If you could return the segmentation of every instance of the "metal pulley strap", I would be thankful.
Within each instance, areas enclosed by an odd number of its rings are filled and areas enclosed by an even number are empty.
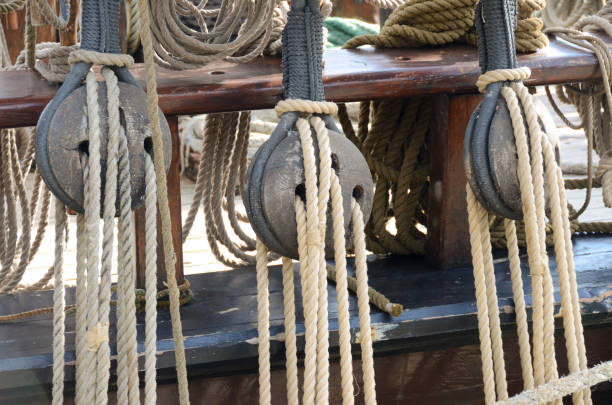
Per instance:
[[[41,114],[36,131],[36,160],[41,175],[51,192],[67,206],[77,212],[83,212],[83,201],[84,195],[83,178],[74,175],[83,171],[80,155],[88,152],[87,93],[83,82],[91,68],[91,62],[77,61],[73,66],[68,76],[54,97]],[[146,95],[126,66],[114,66],[107,66],[112,69],[119,80],[120,122],[128,141],[132,189],[132,205],[134,209],[144,202],[144,154],[148,152],[147,140],[151,138],[151,133],[148,120]],[[122,57],[119,38],[119,0],[84,0],[82,4],[82,39],[79,52],[97,55],[103,64],[112,55]],[[107,105],[107,89],[103,82],[98,82],[98,91],[100,111],[102,117],[108,116]],[[168,151],[171,147],[168,125],[159,111],[164,137],[164,146]],[[103,149],[106,142],[109,122],[102,118],[101,123]],[[101,164],[104,171],[106,158],[104,153]],[[169,165],[170,154],[166,154],[166,169]]]
[[[494,180],[491,151],[504,155],[501,161],[511,163],[515,159],[508,147],[512,147],[514,139],[511,123],[508,111],[499,94],[504,82],[496,82],[488,85],[485,91],[483,100],[474,112],[467,127],[464,143],[465,165],[469,183],[477,197],[485,207],[501,216],[514,219],[520,219],[522,215],[516,208],[516,204],[510,204],[501,196],[514,194],[513,192],[505,193],[499,188],[507,186]],[[516,0],[482,0],[476,5],[475,25],[478,36],[479,61],[483,73],[500,69],[513,69],[517,67],[514,30],[516,25],[517,9]],[[491,141],[493,131],[505,149],[502,151],[492,146]],[[495,117],[499,124],[493,125]],[[507,168],[511,171],[513,167]]]

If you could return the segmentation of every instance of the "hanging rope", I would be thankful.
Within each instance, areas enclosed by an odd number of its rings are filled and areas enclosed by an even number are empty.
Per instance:
[[[0,151],[2,158],[2,169],[5,174],[0,180],[0,220],[4,224],[0,232],[0,292],[9,292],[19,289],[37,289],[44,288],[53,276],[53,266],[36,282],[26,287],[20,284],[28,266],[39,249],[45,234],[48,219],[50,200],[50,194],[37,172],[30,174],[34,154],[33,131],[29,128],[22,129],[4,129],[0,131]],[[27,176],[33,176],[33,186],[28,197],[25,185]],[[18,135],[22,142],[22,152],[18,152],[17,143]],[[36,230],[32,240],[31,232],[37,217]]]
[[[353,404],[353,379],[348,306],[346,258],[342,197],[339,180],[332,167],[331,154],[327,130],[321,118],[312,115],[309,119],[299,118],[295,125],[299,135],[302,149],[305,178],[305,196],[296,196],[295,203],[303,303],[305,331],[305,348],[303,398],[304,405],[329,403],[329,339],[327,301],[327,269],[325,258],[324,245],[328,202],[331,200],[336,279],[337,284],[341,375],[343,404]],[[363,231],[363,218],[358,204],[353,198],[352,211],[357,288],[365,395],[366,405],[376,404],[371,332],[369,321],[369,302]],[[269,373],[269,316],[267,292],[267,248],[258,240],[257,247],[258,301],[259,309],[258,313],[260,373],[260,404],[269,403],[270,388]],[[283,260],[283,286],[285,304],[288,402],[292,404],[298,403],[293,293],[292,266],[290,258]],[[299,111],[305,114],[316,113],[330,114],[336,111],[335,104],[300,100],[286,100],[277,104],[276,111],[280,115],[288,111]],[[314,130],[319,151],[319,167],[317,172],[313,134],[310,129]]]
[[[158,101],[156,77],[154,62],[154,53],[151,30],[151,25],[149,3],[145,0],[138,0],[138,6],[141,28],[140,34],[145,65],[147,95],[148,99],[149,118],[152,131],[154,162],[156,180],[157,202],[161,220],[161,227],[165,266],[169,293],[170,308],[177,375],[179,390],[179,404],[184,405],[189,404],[189,397],[181,319],[179,310],[180,302],[180,296],[175,273],[175,255],[172,238],[170,213],[168,203],[167,180],[164,168],[164,155],[160,123],[158,113]]]
[[[546,250],[545,205],[545,180],[547,185],[557,267],[561,297],[562,313],[570,372],[574,373],[586,369],[586,357],[574,267],[570,225],[562,173],[556,162],[553,145],[548,137],[543,136],[531,96],[526,88],[518,80],[524,80],[530,76],[527,68],[487,72],[479,79],[481,91],[489,84],[498,81],[507,81],[501,91],[509,110],[515,135],[518,158],[518,171],[524,218],[529,266],[532,282],[533,314],[533,361],[529,355],[529,343],[520,272],[520,262],[516,239],[516,231],[513,221],[505,220],[514,293],[517,300],[517,324],[524,388],[529,389],[558,379],[557,367],[554,350],[554,304],[553,289]],[[507,400],[507,394],[497,299],[489,230],[489,215],[476,199],[468,186],[467,198],[481,345],[481,351],[486,403]],[[590,402],[590,392],[586,390],[574,394],[574,403]]]

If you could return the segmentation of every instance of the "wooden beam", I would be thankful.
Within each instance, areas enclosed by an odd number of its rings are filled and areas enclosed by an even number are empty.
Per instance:
[[[390,98],[403,98],[414,95],[435,94],[476,93],[475,83],[480,73],[476,48],[454,43],[448,46],[407,49],[383,49],[331,50],[325,53],[325,67],[323,75],[326,96],[329,101],[343,102]],[[200,69],[185,71],[173,71],[157,68],[160,106],[166,115],[175,115],[260,109],[273,107],[282,95],[280,57],[259,57],[244,65],[218,61]],[[538,52],[519,56],[519,65],[531,67],[532,76],[526,83],[530,85],[552,84],[592,80],[600,77],[596,58],[590,53],[552,38],[550,46]],[[49,84],[34,72],[19,71],[15,72],[0,72],[0,127],[36,125],[39,114],[56,92],[57,85]],[[136,65],[131,71],[140,82],[144,84],[144,66]]]

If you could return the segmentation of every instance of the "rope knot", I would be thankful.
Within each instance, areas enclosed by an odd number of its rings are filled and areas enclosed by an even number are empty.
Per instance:
[[[279,101],[275,107],[275,111],[279,117],[286,112],[298,112],[306,114],[320,114],[337,115],[338,108],[336,104],[332,102],[317,101],[298,99],[287,99]]]
[[[476,85],[478,88],[479,92],[484,93],[488,85],[492,83],[503,81],[512,81],[525,80],[529,78],[531,73],[530,69],[527,67],[519,67],[521,68],[509,69],[499,69],[493,70],[486,72],[479,76]]]
[[[134,60],[132,56],[125,54],[104,53],[90,50],[79,49],[71,52],[67,62],[72,65],[79,62],[92,63],[90,64],[123,67],[130,67],[134,64]]]

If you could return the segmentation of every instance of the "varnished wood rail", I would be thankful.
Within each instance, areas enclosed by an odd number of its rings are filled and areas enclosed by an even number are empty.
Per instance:
[[[352,50],[329,50],[325,55],[324,83],[326,96],[329,101],[342,102],[389,98],[400,98],[412,95],[435,94],[476,93],[475,82],[480,73],[476,48],[459,44],[433,48],[378,50],[367,48]],[[204,68],[186,71],[170,71],[158,67],[158,89],[161,108],[166,115],[175,115],[271,108],[282,97],[280,57],[261,57],[245,64],[234,64],[226,62],[213,63]],[[0,72],[0,127],[35,125],[42,110],[54,95],[58,86],[47,82],[35,73],[27,71]],[[532,77],[527,83],[531,85],[552,84],[590,80],[600,77],[595,57],[591,54],[559,40],[552,39],[549,47],[536,53],[519,56],[519,65],[531,67]],[[142,65],[136,65],[132,70],[138,80],[144,84],[144,70]]]

